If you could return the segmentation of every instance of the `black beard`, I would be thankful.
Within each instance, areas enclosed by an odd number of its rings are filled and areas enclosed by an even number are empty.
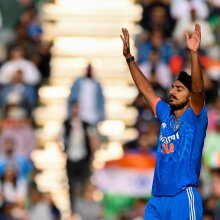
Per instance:
[[[171,108],[173,111],[182,109],[188,104],[188,100],[187,102],[181,103],[182,104],[173,105],[169,103]]]

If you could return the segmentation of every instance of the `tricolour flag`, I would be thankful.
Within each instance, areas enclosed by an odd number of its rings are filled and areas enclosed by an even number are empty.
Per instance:
[[[150,155],[141,153],[126,153],[122,158],[118,160],[114,160],[107,162],[103,169],[99,170],[95,173],[95,179],[98,186],[104,193],[109,194],[115,194],[135,197],[139,198],[149,196],[151,192],[155,163],[155,156]]]

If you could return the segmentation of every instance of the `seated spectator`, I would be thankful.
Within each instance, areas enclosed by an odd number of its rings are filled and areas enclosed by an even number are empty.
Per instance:
[[[124,150],[128,152],[130,151],[135,152],[147,154],[153,157],[157,156],[156,155],[158,138],[159,129],[159,125],[157,121],[155,120],[150,121],[148,127],[148,132],[143,133],[139,133],[138,138],[134,140],[128,142],[124,144]]]
[[[13,213],[15,204],[10,202],[4,202],[0,208],[0,219],[3,220],[13,220],[11,219],[15,220],[14,219]]]
[[[220,1],[218,0],[209,0],[208,2],[210,10],[210,15],[208,20],[217,39],[219,39],[220,35]]]
[[[141,26],[145,29],[147,30],[147,32],[151,33],[154,28],[157,28],[162,29],[166,37],[170,37],[173,30],[174,25],[174,21],[171,16],[170,14],[169,7],[168,5],[158,1],[155,2],[153,2],[146,5],[144,5],[142,17],[142,19],[140,22]]]
[[[215,195],[216,200],[216,204],[213,211],[214,216],[214,220],[220,219],[220,205],[219,201],[220,197],[220,169],[218,168],[216,169],[212,169],[212,190],[214,197]]]
[[[2,176],[5,170],[10,164],[14,165],[16,169],[17,175],[20,178],[28,178],[29,175],[32,170],[32,165],[30,161],[27,157],[15,153],[16,143],[15,143],[13,138],[11,137],[9,137],[4,139],[4,146],[0,146],[0,147],[5,149],[5,153],[0,155],[0,177]]]
[[[21,1],[13,0],[1,0],[0,3],[0,22],[1,20],[0,27],[0,42],[7,46],[14,42],[16,38],[16,36],[14,29],[17,23],[22,12],[22,6],[20,2]],[[10,12],[14,11],[13,12],[13,13]]]
[[[9,137],[13,137],[14,141],[15,144],[16,142],[15,153],[17,154],[25,156],[29,158],[31,153],[36,146],[36,141],[33,128],[30,122],[30,120],[27,116],[27,113],[22,108],[18,107],[14,107],[10,109],[9,109],[6,116],[3,121],[2,127],[2,131],[0,135],[1,136],[0,141],[0,147],[1,145],[0,152],[1,154],[5,152],[5,149],[4,140]]]
[[[143,97],[141,93],[140,92],[134,101],[131,106],[135,107],[137,109],[138,113],[138,115],[134,126],[138,131],[140,133],[145,133],[149,131],[149,121],[151,121],[154,117],[153,113],[149,106]]]
[[[10,96],[13,96],[13,94],[17,94],[16,95],[20,101],[20,103],[19,104],[29,112],[31,112],[32,108],[37,104],[37,93],[35,89],[31,86],[24,83],[23,80],[23,74],[21,70],[18,70],[12,77],[11,82],[3,87],[0,97],[0,104],[5,107],[10,98]]]
[[[26,27],[26,31],[28,35],[28,37],[32,40],[36,42],[38,42],[42,39],[41,38],[42,31],[39,19],[37,15],[37,11],[35,7],[32,5],[33,6],[26,7],[25,11],[23,13],[20,18],[20,22]]]
[[[32,220],[54,220],[53,217],[50,206],[47,202],[44,197],[44,194],[40,192],[37,188],[33,189],[32,189],[30,193],[30,199],[31,203],[28,214],[29,218],[27,219]]]
[[[138,51],[138,62],[139,64],[144,62],[149,61],[149,59],[150,53],[153,48],[157,48],[160,54],[160,59],[163,63],[167,63],[168,64],[170,59],[173,54],[174,53],[172,44],[169,41],[165,40],[163,30],[159,29],[155,29],[151,32],[149,40],[146,41],[140,45],[139,44]]]
[[[10,52],[10,60],[4,63],[1,68],[0,71],[0,83],[4,85],[7,84],[11,83],[11,81],[13,77],[19,70],[22,71],[23,75],[23,80],[25,84],[32,85],[32,86],[37,85],[39,84],[41,79],[40,74],[40,73],[34,64],[28,60],[24,58],[24,54],[21,48],[17,47],[15,48],[13,48]]]
[[[172,75],[168,65],[160,60],[160,54],[157,48],[152,48],[152,49],[149,55],[149,60],[144,62],[139,65],[139,67],[145,76],[151,83],[154,88],[160,97],[166,97],[167,93],[167,88],[168,90],[171,86],[172,82]]]
[[[215,128],[216,126],[216,130],[214,131],[207,132],[207,133],[204,146],[203,155],[205,164],[212,167],[220,167],[220,119],[219,117],[216,121]]]
[[[179,21],[183,20],[188,21],[191,19],[191,15],[190,14],[192,9],[196,9],[198,18],[199,19],[203,20],[207,18],[209,14],[208,8],[205,1],[199,0],[176,0],[171,2],[171,14],[173,18],[178,20]]]
[[[176,40],[180,47],[184,48],[185,46],[184,42],[185,34],[186,30],[188,32],[193,32],[195,24],[197,23],[201,25],[202,36],[203,36],[201,40],[201,45],[203,48],[208,47],[215,43],[215,37],[213,33],[210,25],[207,21],[203,20],[197,18],[197,12],[195,9],[191,9],[190,12],[190,19],[188,20],[182,20],[178,21],[175,27],[173,34],[173,39]]]
[[[208,112],[208,122],[209,120],[208,127],[208,131],[216,131],[217,129],[217,122],[220,117],[220,97],[217,97],[216,101],[215,99],[215,104],[213,108],[211,108]]]
[[[82,196],[79,197],[76,202],[76,207],[75,212],[79,214],[82,220],[97,220],[101,218],[103,213],[102,214],[102,209],[101,204],[94,199],[94,193],[96,189],[94,185],[90,184],[87,184],[84,189],[82,193]]]
[[[13,165],[9,165],[5,170],[3,174],[0,179],[0,183],[1,199],[6,202],[17,203],[24,203],[27,193],[27,183],[26,179],[22,178],[18,178],[16,170],[14,166]]]
[[[59,210],[56,205],[55,205],[53,201],[50,193],[48,192],[43,194],[43,196],[45,201],[49,206],[51,211],[52,217],[53,215],[53,220],[60,220],[61,218],[61,214]]]
[[[212,168],[211,171],[211,175],[212,179],[211,184],[211,189],[212,193],[210,197],[206,200],[205,199],[204,208],[204,213],[206,217],[206,219],[216,220],[220,219],[220,205],[219,201],[220,197],[220,186],[219,188],[220,182],[220,168]],[[210,218],[207,218],[208,217]]]

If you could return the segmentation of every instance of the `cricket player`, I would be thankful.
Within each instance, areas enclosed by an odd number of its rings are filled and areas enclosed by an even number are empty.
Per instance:
[[[157,158],[152,189],[152,196],[146,207],[144,220],[201,220],[203,212],[202,201],[197,189],[201,167],[202,151],[208,122],[207,115],[207,110],[204,101],[204,88],[203,77],[199,59],[199,50],[201,39],[201,32],[200,25],[196,24],[194,32],[190,35],[187,31],[185,35],[186,40],[186,44],[191,57],[191,76],[183,71],[179,73],[178,77],[174,82],[169,92],[169,98],[167,103],[160,99],[156,94],[148,80],[142,73],[135,62],[134,57],[130,54],[129,35],[128,30],[123,28],[121,38],[123,42],[123,52],[133,79],[137,87],[144,97],[150,106],[155,116],[161,123],[158,143]]]

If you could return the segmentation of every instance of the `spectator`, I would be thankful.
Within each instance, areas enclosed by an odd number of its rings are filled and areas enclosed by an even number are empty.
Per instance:
[[[26,7],[25,11],[23,13],[20,18],[20,22],[26,27],[26,31],[29,38],[34,41],[37,42],[38,42],[42,39],[41,38],[42,31],[39,19],[37,15],[37,11],[35,7],[32,5],[33,6]]]
[[[0,219],[3,220],[16,220],[13,218],[13,214],[14,204],[9,202],[4,202],[0,209]]]
[[[210,15],[208,21],[209,21],[215,35],[218,40],[220,36],[220,1],[218,0],[209,0],[208,2],[210,10]]]
[[[0,135],[1,136],[0,141],[0,147],[1,145],[0,151],[1,153],[5,152],[5,149],[4,140],[8,138],[9,137],[13,137],[14,141],[14,143],[16,143],[15,153],[21,155],[25,156],[29,158],[31,153],[36,146],[36,140],[34,135],[34,131],[29,121],[30,120],[27,116],[26,112],[21,108],[16,107],[14,107],[9,110],[8,111],[5,119],[3,120],[2,131]]]
[[[9,165],[5,170],[3,174],[0,179],[0,183],[1,199],[6,202],[16,203],[20,203],[23,204],[25,200],[27,193],[27,181],[23,178],[18,178],[15,167],[13,165]]]
[[[167,63],[168,64],[170,59],[174,52],[173,48],[172,43],[165,39],[164,36],[163,30],[159,29],[153,29],[151,33],[149,39],[150,40],[145,41],[143,44],[139,45],[138,52],[138,63],[140,64],[149,60],[150,53],[153,48],[157,48],[160,54],[160,59],[163,63]]]
[[[219,166],[220,168],[220,119],[219,117],[216,121],[215,128],[216,126],[216,131],[211,131],[207,133],[204,146],[204,160],[206,164],[207,165],[213,167]]]
[[[69,185],[69,192],[72,211],[75,206],[74,202],[77,192],[81,191],[84,186],[89,179],[91,171],[90,172],[91,161],[94,151],[95,146],[92,146],[91,141],[92,126],[86,122],[82,121],[79,117],[79,104],[76,102],[71,105],[71,117],[64,122],[64,141],[65,151],[67,155],[67,162],[66,166]]]
[[[2,147],[5,148],[5,152],[4,154],[0,156],[0,176],[2,176],[6,168],[11,164],[15,166],[16,168],[17,176],[20,178],[25,178],[27,179],[32,169],[32,165],[28,158],[25,158],[27,157],[15,153],[15,149],[16,145],[13,138],[9,137],[4,140],[4,146],[6,147],[0,146],[2,149]]]
[[[51,197],[51,195],[48,191],[46,194],[45,192],[43,196],[44,198],[44,199],[49,206],[50,208],[51,213],[53,217],[53,220],[60,220],[61,216],[61,213],[60,212],[54,203]]]
[[[102,216],[102,208],[100,203],[94,200],[94,195],[95,189],[94,185],[90,184],[87,184],[84,189],[81,197],[78,198],[76,202],[76,213],[78,213],[81,217],[84,220],[99,220]]]
[[[219,188],[220,184],[220,170],[218,169],[213,169],[212,172],[212,188],[213,194],[216,198],[216,206],[215,204],[213,215],[214,213],[214,218],[212,219],[216,220],[220,219],[220,186]]]
[[[173,18],[179,20],[177,21],[183,20],[187,21],[191,20],[191,16],[190,14],[192,9],[195,9],[198,17],[198,19],[203,20],[207,18],[209,14],[208,8],[205,2],[206,1],[198,0],[184,0],[178,1],[180,0],[176,0],[171,2],[171,14]]]
[[[159,52],[157,48],[152,48],[152,49],[149,56],[149,61],[146,61],[140,64],[139,67],[145,76],[146,77],[148,78],[154,88],[161,98],[166,97],[167,89],[169,89],[171,87],[172,81],[172,76],[168,65],[164,63],[160,60],[160,56]]]
[[[39,52],[40,59],[40,63],[39,63],[38,67],[41,73],[43,79],[46,81],[49,79],[50,75],[50,65],[51,55],[52,57],[50,50],[51,52],[52,43],[46,42],[41,42],[39,46],[38,52]]]
[[[132,147],[134,148],[129,150],[133,150],[140,153],[145,153],[150,155],[150,153],[153,157],[157,156],[155,155],[156,151],[157,139],[155,137],[156,134],[142,133],[144,134],[140,134],[137,140],[136,146]]]
[[[31,206],[29,212],[29,219],[32,220],[53,220],[53,217],[51,212],[50,205],[45,201],[43,193],[42,193],[36,189],[33,189],[30,193],[31,202]]]
[[[15,0],[1,0],[0,3],[0,17],[2,21],[2,25],[0,25],[0,42],[4,44],[4,45],[8,45],[14,41],[16,37],[14,29],[17,23],[22,12],[22,7],[19,1]],[[16,10],[13,9],[17,8],[16,9]]]
[[[160,1],[153,1],[153,2],[146,5],[144,5],[143,10],[142,19],[140,23],[142,27],[146,29],[148,33],[151,33],[155,27],[156,28],[162,29],[166,37],[170,37],[175,23],[170,14],[170,10],[168,5]]]
[[[220,169],[218,168],[212,168],[211,170],[212,182],[211,187],[212,191],[212,195],[205,201],[204,207],[204,211],[206,218],[206,219],[217,220],[220,218],[220,205],[219,201],[220,195],[220,186],[219,188],[220,182]]]
[[[34,86],[40,83],[40,73],[36,67],[33,63],[29,61],[24,58],[24,54],[22,49],[18,47],[16,47],[12,49],[10,53],[10,60],[3,64],[0,70],[0,83],[5,85],[11,83],[12,78],[14,74],[16,74],[19,70],[23,72],[23,79],[24,83]]]
[[[220,117],[220,97],[217,97],[215,101],[215,103],[214,107],[209,110],[208,115],[208,121],[209,119],[208,127],[208,131],[216,131],[217,129],[217,121]]]
[[[23,80],[23,74],[21,70],[19,70],[14,74],[13,75],[10,83],[4,86],[1,92],[0,98],[0,102],[2,106],[6,106],[7,103],[12,95],[15,94],[19,97],[20,102],[19,104],[29,112],[31,112],[32,108],[37,104],[37,93],[35,89],[31,86],[24,83]]]
[[[94,79],[91,64],[89,64],[87,68],[87,70],[86,75],[77,79],[76,80],[73,85],[71,89],[70,95],[68,99],[68,108],[70,111],[70,107],[72,103],[77,102],[79,103],[80,109],[80,116],[81,120],[88,123],[92,125],[96,125],[99,122],[105,119],[104,104],[104,98],[102,89],[100,83],[96,80]]]
[[[196,23],[200,24],[201,25],[202,35],[203,37],[201,41],[201,45],[204,49],[204,47],[208,47],[214,44],[215,42],[215,37],[213,33],[210,25],[207,21],[199,19],[197,19],[197,12],[195,9],[191,9],[190,12],[190,19],[188,20],[182,20],[178,21],[174,30],[173,35],[173,39],[176,40],[180,47],[184,48],[185,46],[184,42],[185,34],[186,31],[191,32],[193,32],[193,29]]]
[[[154,116],[149,106],[143,97],[141,93],[140,92],[132,104],[132,106],[136,108],[138,112],[138,115],[134,126],[138,131],[140,133],[147,133],[149,130],[149,121],[151,121],[154,117]]]

